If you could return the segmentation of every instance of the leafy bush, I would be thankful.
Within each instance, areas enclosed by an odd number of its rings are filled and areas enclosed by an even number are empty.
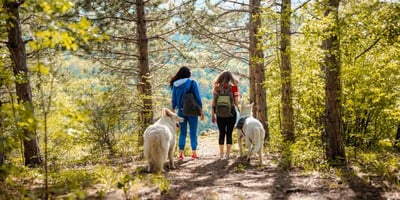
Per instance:
[[[67,193],[72,192],[80,195],[77,196],[82,196],[79,191],[80,191],[96,183],[96,177],[94,173],[84,169],[66,169],[68,170],[63,170],[59,172],[50,174],[50,184],[51,182],[54,188],[54,192],[59,193]]]

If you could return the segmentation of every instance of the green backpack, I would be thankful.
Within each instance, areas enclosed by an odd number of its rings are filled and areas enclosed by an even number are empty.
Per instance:
[[[215,105],[216,109],[216,113],[217,117],[224,118],[234,117],[233,116],[232,112],[233,102],[233,96],[231,88],[231,86],[225,89],[222,85],[219,89],[220,89],[216,96],[216,101]]]

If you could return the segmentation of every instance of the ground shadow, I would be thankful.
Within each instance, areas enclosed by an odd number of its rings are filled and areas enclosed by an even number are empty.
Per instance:
[[[258,161],[255,162],[257,162],[256,164],[252,164],[253,161],[249,162],[247,159],[247,156],[240,156],[236,158],[233,163],[228,166],[228,171],[233,172],[240,172],[246,170],[254,170],[259,169],[260,165],[259,166]]]
[[[229,163],[227,160],[217,159],[205,165],[198,166],[194,168],[191,172],[192,176],[190,176],[184,179],[180,180],[180,184],[178,183],[167,193],[161,195],[160,199],[179,199],[182,197],[181,194],[186,192],[190,192],[199,187],[207,187],[215,185],[215,181],[229,173],[229,171],[227,167]],[[202,177],[200,180],[195,177]],[[182,165],[183,163],[177,164]]]
[[[349,166],[345,166],[345,167],[340,168],[342,173],[341,174],[341,178],[343,182],[347,183],[350,188],[355,194],[356,195],[354,199],[368,199],[381,200],[386,199],[382,197],[383,188],[374,186],[373,185],[361,177],[357,175],[355,171],[350,167]]]
[[[216,159],[216,160],[212,162],[205,165],[199,166],[195,168],[192,172],[198,174],[204,174],[215,175],[219,177],[222,177],[226,175],[229,171],[227,167],[229,163],[228,160],[222,159]]]
[[[262,182],[266,177],[263,173],[262,168],[256,163],[252,164],[247,161],[245,157],[240,157],[236,158],[232,158],[229,160],[212,158],[204,161],[204,164],[195,167],[191,170],[189,176],[179,180],[174,179],[172,184],[174,185],[168,193],[162,195],[160,199],[182,199],[193,198],[195,195],[206,198],[216,198],[220,195],[217,188],[225,187],[236,188],[239,190],[245,190],[250,188],[247,184],[248,181],[253,182]],[[267,185],[261,186],[251,186],[251,191],[265,191],[269,189]],[[216,190],[207,190],[210,193],[194,194],[203,188],[213,188]],[[181,194],[193,194],[192,197],[184,196]],[[220,181],[225,179],[229,182],[223,182],[222,186]],[[243,184],[243,179],[247,179]],[[238,194],[240,199],[241,195],[242,194]],[[232,191],[236,192],[234,188]]]
[[[271,190],[271,199],[278,200],[285,200],[289,199],[290,193],[293,192],[292,188],[292,182],[289,171],[291,166],[291,157],[292,155],[289,144],[281,151],[280,156],[278,162],[279,163],[275,171],[274,180]]]

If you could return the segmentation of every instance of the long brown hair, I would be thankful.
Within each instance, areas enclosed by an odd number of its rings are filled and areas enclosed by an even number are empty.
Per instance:
[[[238,85],[239,80],[235,78],[230,71],[224,70],[215,78],[213,83],[214,87],[217,87],[221,85],[222,84],[227,84]]]

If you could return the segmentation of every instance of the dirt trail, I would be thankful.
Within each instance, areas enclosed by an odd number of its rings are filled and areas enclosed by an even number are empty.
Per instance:
[[[350,171],[346,178],[339,178],[329,174],[311,173],[305,173],[299,170],[281,171],[277,164],[272,163],[272,155],[268,154],[263,156],[264,165],[258,167],[258,160],[254,158],[249,164],[242,158],[237,157],[237,145],[233,147],[234,151],[231,160],[220,159],[218,157],[217,133],[199,137],[199,146],[198,154],[201,159],[194,159],[187,157],[182,161],[177,163],[177,169],[171,170],[164,173],[170,184],[170,190],[162,194],[157,187],[147,188],[143,188],[137,193],[140,199],[203,199],[216,200],[265,199],[278,200],[305,199],[309,200],[340,199],[400,199],[400,194],[398,190],[389,192],[384,192],[382,188],[371,183],[367,183]]]

